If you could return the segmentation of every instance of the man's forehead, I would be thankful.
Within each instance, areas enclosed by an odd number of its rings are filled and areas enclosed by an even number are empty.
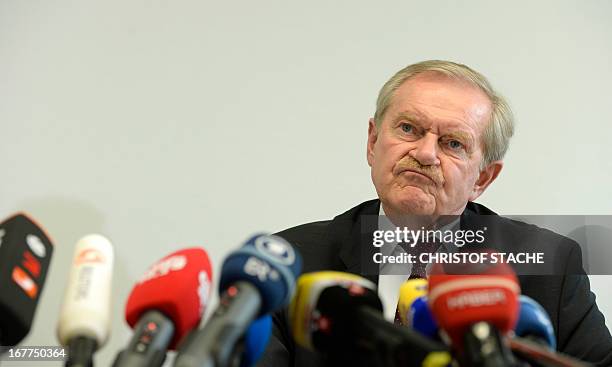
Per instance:
[[[459,127],[464,123],[473,126],[486,124],[489,120],[492,108],[490,98],[476,86],[465,81],[448,77],[441,77],[434,75],[424,76],[418,75],[407,80],[395,91],[389,110],[389,117],[393,120],[404,117],[423,124],[435,122],[441,122],[445,125]]]

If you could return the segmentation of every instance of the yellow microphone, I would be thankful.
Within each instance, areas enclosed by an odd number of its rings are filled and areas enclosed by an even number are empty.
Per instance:
[[[408,314],[414,301],[418,298],[427,295],[428,283],[426,279],[410,279],[403,283],[399,289],[398,312],[403,325],[409,326],[410,320],[409,322]]]

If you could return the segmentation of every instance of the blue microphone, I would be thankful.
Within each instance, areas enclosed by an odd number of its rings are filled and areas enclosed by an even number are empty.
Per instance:
[[[222,266],[219,287],[220,291],[229,289],[238,282],[246,282],[256,288],[261,297],[261,301],[258,316],[274,312],[289,303],[295,288],[295,281],[301,271],[302,264],[301,255],[284,239],[274,235],[259,234],[252,237],[246,242],[242,248],[228,255]]]
[[[259,361],[265,350],[272,332],[272,319],[270,315],[266,315],[253,322],[247,331],[244,342],[244,350],[241,362],[240,367],[252,367]]]
[[[216,367],[233,365],[234,359],[242,355],[236,351],[247,330],[255,319],[278,310],[289,303],[295,288],[295,281],[301,270],[302,262],[300,255],[285,239],[274,235],[259,234],[252,237],[238,250],[231,253],[225,260],[222,266],[219,286],[220,298],[219,305],[205,326],[193,334],[181,349],[174,363],[175,367]]]
[[[438,332],[439,332],[439,328],[431,312],[427,303],[427,299],[424,295],[414,300],[410,308],[410,313],[408,316],[409,324],[412,328],[412,329],[433,340],[440,340]]]
[[[556,350],[556,340],[552,323],[548,315],[542,306],[530,297],[523,295],[521,295],[519,299],[520,305],[519,318],[515,330],[515,334],[520,337],[531,339],[547,346],[552,350]]]

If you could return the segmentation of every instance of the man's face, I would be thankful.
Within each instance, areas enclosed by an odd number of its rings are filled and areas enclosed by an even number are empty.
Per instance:
[[[413,214],[418,215],[456,215],[463,211],[468,200],[475,200],[497,176],[502,166],[502,162],[493,162],[481,172],[479,168],[483,157],[481,146],[482,134],[491,116],[491,104],[486,94],[470,84],[435,73],[425,72],[409,79],[396,90],[391,103],[379,125],[370,119],[368,138],[367,157],[371,170],[372,179],[387,215]]]

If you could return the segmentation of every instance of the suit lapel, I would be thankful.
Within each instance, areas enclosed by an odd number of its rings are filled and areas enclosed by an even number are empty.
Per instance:
[[[376,228],[372,227],[372,216],[378,216],[379,212],[380,201],[376,199],[364,203],[336,217],[332,222],[330,228],[331,233],[339,234],[335,240],[340,244],[340,249],[339,256],[342,262],[346,267],[345,271],[362,276],[377,284],[378,282],[378,266],[371,261],[373,254],[377,252],[377,249],[371,245],[372,237],[372,233]]]
[[[377,221],[372,218],[379,216],[380,205],[380,201],[377,199],[365,202],[334,218],[330,224],[330,229],[329,233],[333,237],[332,241],[339,244],[339,258],[346,268],[339,271],[346,271],[363,277],[368,279],[378,285],[379,268],[372,260],[373,255],[379,250],[371,244],[373,231],[377,229]],[[495,213],[483,206],[469,201],[461,217],[461,227],[465,228],[464,226],[470,227],[475,215],[495,215]]]

